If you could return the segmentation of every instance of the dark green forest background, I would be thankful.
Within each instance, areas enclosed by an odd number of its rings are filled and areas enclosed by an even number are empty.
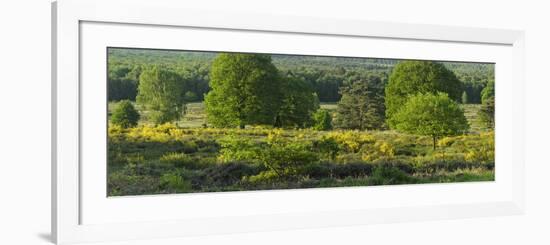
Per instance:
[[[114,101],[126,99],[134,101],[137,94],[137,86],[141,72],[146,67],[154,64],[177,73],[187,79],[186,90],[192,92],[187,95],[187,102],[198,102],[203,100],[205,95],[209,90],[209,72],[212,61],[216,56],[217,52],[181,51],[132,49],[120,48],[109,48],[108,52],[109,62],[108,71],[109,87],[108,96],[110,101]],[[342,85],[358,76],[374,75],[380,77],[383,83],[387,83],[388,77],[392,69],[400,60],[394,59],[357,58],[308,56],[271,54],[273,63],[280,71],[287,72],[302,78],[313,86],[321,102],[338,102],[341,97],[339,90]],[[454,72],[458,79],[463,83],[467,104],[481,104],[481,92],[494,77],[494,64],[454,62],[442,62],[448,69]]]

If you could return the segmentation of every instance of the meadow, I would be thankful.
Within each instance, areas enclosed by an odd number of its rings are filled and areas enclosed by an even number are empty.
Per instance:
[[[248,127],[244,129],[226,129],[204,128],[206,117],[203,103],[192,103],[187,106],[187,114],[176,122],[156,126],[147,120],[147,112],[143,112],[143,117],[138,126],[127,129],[111,125],[109,129],[109,171],[108,190],[110,196],[203,192],[304,188],[433,183],[443,183],[494,180],[494,133],[477,120],[475,116],[480,105],[464,105],[472,130],[468,135],[445,137],[438,141],[438,148],[433,151],[431,137],[405,134],[390,130],[376,131],[343,130],[319,131],[308,129],[281,129],[270,127]],[[335,111],[335,103],[321,104],[321,108]],[[273,169],[265,161],[274,163]]]

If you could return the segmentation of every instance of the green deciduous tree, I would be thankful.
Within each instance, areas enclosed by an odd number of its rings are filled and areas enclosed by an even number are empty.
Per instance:
[[[435,149],[438,138],[445,136],[458,135],[465,133],[469,129],[469,125],[463,111],[456,102],[449,98],[447,94],[443,93],[431,94],[433,93],[421,93],[410,97],[395,115],[390,120],[398,131],[415,134],[431,136],[433,140],[433,148]]]
[[[314,122],[313,129],[323,131],[327,130],[331,130],[333,128],[332,123],[332,118],[329,111],[324,109],[319,109],[318,111],[314,113],[313,118]]]
[[[382,83],[381,78],[374,76],[366,76],[368,77],[361,78],[349,82],[339,90],[342,96],[342,97],[337,106],[336,127],[342,128],[363,130],[380,129],[384,127],[384,112],[385,110]]]
[[[184,109],[184,101],[183,97],[184,91],[184,80],[175,73],[155,66],[142,70],[138,89],[137,102],[145,108],[150,111],[149,117],[151,117],[152,121],[158,124],[173,121],[179,119]]]
[[[386,118],[391,119],[407,101],[409,96],[415,95],[419,93],[430,93],[435,94],[439,92],[447,93],[452,100],[459,102],[463,91],[463,85],[453,72],[449,70],[441,63],[429,61],[401,61],[394,67],[390,76],[388,84],[385,89]],[[394,129],[396,125],[393,125],[389,119],[389,126]]]
[[[206,95],[205,101],[208,123],[218,127],[237,127],[244,128],[245,125],[256,124],[266,124],[273,125],[280,107],[281,97],[280,85],[281,81],[279,77],[277,68],[272,64],[270,55],[252,54],[222,53],[217,56],[212,64],[210,76],[210,83],[211,91]]]
[[[135,81],[123,78],[118,79],[109,79],[108,84],[108,100],[110,101],[131,100],[135,100],[136,96],[137,86],[137,82]]]
[[[138,77],[135,76],[141,71],[139,66],[136,66],[131,69],[127,66],[115,65],[110,64],[108,74],[108,100],[111,101],[130,100],[135,101],[137,92]]]
[[[140,116],[138,112],[130,101],[126,100],[121,100],[123,101],[118,102],[113,110],[111,117],[111,123],[118,125],[124,128],[135,127],[139,120]]]
[[[317,96],[314,92],[312,86],[302,79],[295,77],[290,76],[282,78],[281,84],[282,99],[275,122],[275,126],[280,127],[293,127],[302,128],[310,126],[313,122],[313,115],[319,108],[319,104]]]

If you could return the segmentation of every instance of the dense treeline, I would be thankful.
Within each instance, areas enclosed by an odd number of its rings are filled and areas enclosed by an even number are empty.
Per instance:
[[[141,71],[151,64],[175,72],[185,81],[188,94],[187,100],[191,102],[204,100],[204,96],[209,90],[209,74],[211,63],[216,56],[215,52],[180,52],[157,50],[123,49],[109,48],[109,71],[108,75],[109,83],[109,101],[128,100],[135,100]],[[346,58],[300,56],[278,55],[272,55],[272,62],[280,71],[289,73],[304,80],[312,86],[321,102],[337,102],[341,100],[340,88],[358,76],[365,77],[374,75],[379,77],[384,85],[387,81],[390,73],[399,60],[381,59]],[[481,92],[487,85],[490,79],[494,77],[494,64],[478,64],[445,62],[445,66],[455,73],[457,77],[464,85],[463,89],[466,93],[468,99],[467,103],[481,104]]]

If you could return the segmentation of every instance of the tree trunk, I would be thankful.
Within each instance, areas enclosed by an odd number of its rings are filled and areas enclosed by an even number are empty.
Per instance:
[[[433,150],[436,150],[436,143],[437,139],[436,141],[436,136],[433,136]]]

